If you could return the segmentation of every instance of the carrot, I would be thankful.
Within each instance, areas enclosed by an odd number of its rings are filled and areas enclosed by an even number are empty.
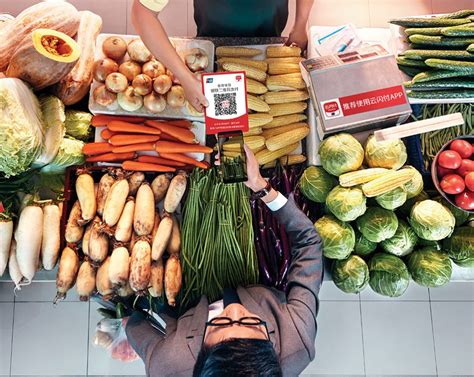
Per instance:
[[[116,116],[101,114],[97,115],[94,115],[92,119],[91,125],[95,127],[104,126],[106,126],[109,122],[114,121],[124,121],[132,123],[143,123],[145,120],[145,118],[134,117],[128,116]]]
[[[126,145],[118,147],[114,147],[112,151],[114,153],[125,153],[129,152],[150,151],[154,151],[154,143],[137,143],[139,144],[134,144]]]
[[[158,135],[162,134],[160,130],[152,127],[149,127],[139,124],[130,123],[122,121],[112,121],[108,123],[107,127],[110,131],[114,132],[125,133],[130,133],[145,134]]]
[[[175,168],[156,164],[146,163],[135,161],[125,161],[122,163],[122,167],[124,170],[137,171],[141,171],[162,172],[175,172],[176,170]]]
[[[136,159],[140,162],[149,163],[159,164],[167,166],[180,167],[184,167],[186,164],[183,163],[175,160],[171,160],[164,158],[152,156],[145,155],[141,155]]]
[[[199,142],[195,138],[195,136],[193,132],[187,129],[182,128],[163,123],[162,124],[156,123],[154,127],[158,129],[162,132],[166,132],[169,135],[177,139],[182,142],[189,144],[196,144]]]
[[[189,144],[173,142],[165,141],[158,141],[155,145],[156,151],[161,154],[164,153],[194,153],[192,152],[200,153],[204,153],[208,154],[212,153],[213,149],[209,147],[196,144]]]
[[[162,132],[160,136],[160,140],[168,141],[179,142],[179,140],[174,137],[170,135],[165,132]]]
[[[169,120],[165,121],[159,120],[147,120],[149,121],[145,121],[145,125],[153,127],[158,128],[162,126],[163,125],[168,125],[185,129],[189,129],[188,130],[192,128],[192,124],[190,121],[184,120]]]
[[[181,119],[183,120],[171,120],[167,122],[177,127],[185,128],[190,129],[193,127],[192,122],[191,122],[187,120]]]
[[[101,154],[109,152],[112,152],[113,146],[106,142],[96,142],[94,143],[88,143],[84,145],[82,150],[85,155],[94,155]]]
[[[203,169],[208,169],[209,167],[208,165],[202,162],[198,161],[191,157],[182,154],[168,153],[161,153],[160,156],[164,158],[176,161],[183,163],[183,165],[188,164],[190,165],[199,167]]]
[[[115,133],[106,128],[104,128],[101,132],[100,136],[101,134],[102,139],[107,140],[108,140],[113,136],[117,133]]]
[[[161,137],[153,135],[133,134],[117,134],[110,138],[109,141],[113,146],[122,146],[132,144],[147,143],[151,143],[159,140]]]
[[[92,157],[88,157],[85,162],[111,162],[122,161],[135,158],[136,154],[133,152],[129,152],[127,153],[107,153],[99,155],[96,155]]]

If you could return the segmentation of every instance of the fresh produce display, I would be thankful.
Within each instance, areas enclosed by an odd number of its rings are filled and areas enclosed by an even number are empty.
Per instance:
[[[369,270],[365,261],[357,255],[353,255],[343,260],[337,260],[334,262],[333,275],[332,275],[334,283],[338,288],[347,293],[358,293],[364,289],[369,284]]]
[[[452,271],[451,261],[447,253],[428,247],[412,252],[407,258],[407,266],[413,279],[419,284],[426,287],[435,287],[442,286],[448,283],[451,277]]]
[[[383,253],[376,253],[369,260],[368,265],[370,277],[369,282],[371,288],[376,292],[382,295],[390,297],[399,297],[405,292],[408,287],[410,279],[410,274],[404,262],[398,257],[394,255]]]

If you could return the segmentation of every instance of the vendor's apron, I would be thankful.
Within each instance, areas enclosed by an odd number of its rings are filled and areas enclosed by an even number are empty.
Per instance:
[[[197,36],[204,37],[279,37],[286,25],[288,17],[288,0],[194,0],[194,16],[197,26]]]

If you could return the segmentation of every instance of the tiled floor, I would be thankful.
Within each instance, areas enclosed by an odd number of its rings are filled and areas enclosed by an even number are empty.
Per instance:
[[[304,371],[304,376],[446,376],[474,376],[474,283],[453,283],[441,289],[427,290],[412,284],[406,294],[398,299],[388,299],[378,296],[369,289],[359,295],[344,295],[330,282],[326,282],[322,287],[315,361]],[[55,292],[54,283],[38,283],[25,288],[15,297],[12,284],[0,282],[0,375],[25,376],[139,376],[144,374],[144,367],[141,361],[125,364],[112,360],[103,349],[95,347],[92,343],[95,327],[100,317],[96,310],[97,303],[81,303],[76,295],[70,294],[67,300],[55,307],[50,303]]]

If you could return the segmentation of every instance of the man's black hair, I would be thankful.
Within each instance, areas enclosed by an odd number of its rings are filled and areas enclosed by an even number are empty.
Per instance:
[[[282,372],[278,358],[271,342],[267,340],[257,339],[231,339],[220,343],[212,347],[207,347],[203,346],[198,356],[193,373],[193,377],[273,377],[282,377]]]

